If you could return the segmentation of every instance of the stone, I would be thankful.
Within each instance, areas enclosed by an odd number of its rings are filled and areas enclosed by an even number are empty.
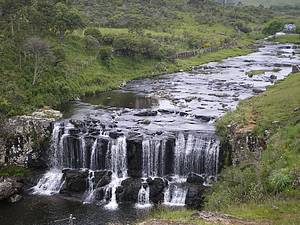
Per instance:
[[[187,179],[187,183],[196,184],[200,184],[202,185],[205,181],[205,177],[202,175],[201,175],[191,172],[190,174],[189,172]]]
[[[8,200],[10,203],[14,203],[19,202],[22,198],[22,196],[17,194],[15,194],[8,199]]]
[[[164,190],[168,183],[163,179],[161,178],[153,178],[155,179],[148,178],[147,181],[148,184],[150,189],[150,198],[151,202],[156,203],[156,204],[159,203],[163,202],[164,198]]]
[[[192,184],[187,184],[188,192],[187,190],[186,200],[186,204],[188,207],[195,208],[201,208],[204,201],[204,192],[206,188],[204,185]]]
[[[48,160],[48,152],[49,142],[51,137],[51,133],[52,127],[53,122],[62,116],[59,111],[52,110],[48,108],[45,108],[32,113],[32,115],[25,115],[21,116],[13,117],[4,122],[4,129],[5,133],[0,135],[0,152],[0,166],[5,164],[9,164],[32,168],[37,169],[43,169],[47,168]],[[5,139],[1,138],[5,136]]]
[[[276,80],[277,78],[277,76],[275,75],[271,75],[270,78],[272,80]]]
[[[145,111],[144,111],[134,114],[134,116],[145,117],[155,116],[159,113],[157,111],[147,110]]]
[[[104,186],[108,185],[111,181],[112,177],[112,172],[110,171],[95,171],[95,178],[96,188],[104,187]]]
[[[252,91],[257,94],[262,93],[266,90],[264,90],[259,88],[253,88]]]
[[[22,190],[23,184],[16,178],[4,178],[0,183],[0,201],[3,200],[5,200],[16,194],[17,194]]]
[[[123,136],[124,134],[120,132],[116,131],[112,131],[109,133],[109,137],[114,138],[112,139],[117,139],[119,137]]]
[[[198,119],[202,120],[204,122],[209,122],[212,118],[209,116],[199,115],[195,115],[195,118]]]
[[[65,181],[63,186],[61,190],[61,193],[81,193],[85,192],[87,188],[87,184],[88,172],[87,170],[73,170],[67,169],[63,171],[64,175],[63,178]]]
[[[138,194],[142,184],[142,180],[138,178],[129,178],[121,182],[121,184],[122,188],[119,188],[117,192],[117,198],[119,201],[120,202],[137,202],[138,200]]]

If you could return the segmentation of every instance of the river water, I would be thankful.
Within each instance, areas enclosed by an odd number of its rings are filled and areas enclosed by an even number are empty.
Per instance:
[[[240,101],[262,92],[266,87],[287,76],[292,70],[292,65],[300,63],[299,51],[294,45],[279,45],[264,43],[257,52],[245,56],[229,58],[220,62],[213,62],[197,67],[193,71],[162,75],[152,79],[143,79],[130,82],[124,87],[119,90],[104,93],[96,96],[86,97],[79,101],[73,102],[63,121],[59,121],[55,126],[52,139],[51,171],[58,171],[50,180],[47,174],[33,190],[38,195],[27,195],[22,201],[12,205],[0,204],[0,225],[24,225],[67,224],[53,221],[68,217],[71,212],[77,219],[75,224],[98,225],[111,223],[130,224],[148,214],[149,208],[143,206],[150,206],[149,187],[146,178],[173,176],[173,181],[169,180],[169,185],[165,188],[163,200],[166,205],[183,205],[188,202],[189,190],[184,184],[189,172],[193,172],[215,177],[218,171],[219,157],[219,142],[215,134],[214,121],[227,112],[234,109]],[[44,196],[46,194],[59,192],[63,184],[61,172],[63,168],[76,169],[85,169],[89,171],[89,180],[88,197],[72,200],[64,198],[60,195]],[[113,193],[107,203],[108,207],[100,206],[93,197],[94,191],[93,181],[95,170],[112,170],[114,178],[106,189]],[[129,177],[139,177],[143,178],[139,193],[137,204],[117,204],[115,191],[122,181]],[[249,77],[245,74],[253,70],[264,70],[265,74]],[[133,142],[140,147],[141,154],[129,152],[136,148],[131,146]],[[105,152],[101,146],[105,141],[107,146]],[[88,200],[90,204],[82,204]]]

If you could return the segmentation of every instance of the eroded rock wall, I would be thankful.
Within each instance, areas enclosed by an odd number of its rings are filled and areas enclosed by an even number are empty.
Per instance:
[[[2,131],[0,137],[0,166],[13,165],[28,167],[43,168],[47,166],[47,150],[49,146],[49,142],[51,135],[52,123],[56,120],[62,116],[60,112],[48,109],[44,109],[36,112],[29,116],[19,116],[8,119],[3,125]]]

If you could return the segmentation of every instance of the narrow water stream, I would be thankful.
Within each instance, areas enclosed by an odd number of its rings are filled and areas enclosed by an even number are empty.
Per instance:
[[[65,218],[72,212],[77,219],[76,224],[92,225],[113,222],[127,224],[146,215],[150,208],[157,203],[169,206],[193,206],[207,185],[216,180],[221,157],[218,138],[215,133],[214,123],[216,119],[235,108],[240,101],[262,92],[270,85],[287,76],[292,70],[292,65],[300,63],[299,51],[293,56],[293,45],[277,45],[266,43],[256,52],[245,56],[230,58],[220,62],[213,62],[197,67],[193,71],[163,75],[153,79],[143,79],[130,82],[122,89],[84,98],[80,101],[74,102],[65,119],[55,122],[52,134],[52,143],[50,149],[49,170],[30,191],[30,195],[20,202],[13,205],[0,205],[0,222],[6,225],[34,225],[53,224],[54,220]],[[265,70],[264,74],[248,77],[246,73],[254,70]]]

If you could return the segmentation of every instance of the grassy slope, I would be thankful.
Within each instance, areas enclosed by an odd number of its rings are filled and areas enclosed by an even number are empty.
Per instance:
[[[275,6],[292,5],[299,5],[299,1],[297,0],[239,0],[235,2],[241,2],[246,5],[252,5],[259,6],[261,4],[268,7],[271,6]]]
[[[284,80],[271,87],[264,93],[259,96],[246,100],[241,103],[236,111],[228,114],[219,121],[218,125],[218,129],[226,129],[227,125],[233,121],[237,122],[242,127],[248,126],[250,121],[255,124],[254,132],[258,135],[262,135],[267,128],[271,133],[267,149],[263,153],[261,161],[257,163],[259,172],[254,174],[243,174],[247,170],[243,169],[229,167],[222,172],[220,179],[216,184],[211,195],[208,197],[205,210],[218,211],[245,219],[252,219],[259,222],[261,220],[280,225],[287,224],[300,224],[300,187],[296,188],[292,186],[293,179],[300,176],[300,87],[300,73],[291,75]],[[153,218],[164,219],[175,221],[192,221],[192,224],[203,224],[203,221],[192,218],[193,211],[166,211],[162,210],[162,212],[155,212],[152,216]],[[269,189],[261,192],[254,189],[244,190],[243,184],[251,183],[258,184],[263,181]],[[243,185],[230,183],[232,178],[240,175]],[[240,199],[237,193],[241,190],[246,192],[246,200]],[[226,136],[226,132],[223,130],[222,134]],[[251,178],[247,175],[254,175]],[[278,121],[274,125],[273,121]]]
[[[281,36],[274,39],[274,41],[282,43],[291,43],[300,44],[300,34],[291,34],[289,35]]]

